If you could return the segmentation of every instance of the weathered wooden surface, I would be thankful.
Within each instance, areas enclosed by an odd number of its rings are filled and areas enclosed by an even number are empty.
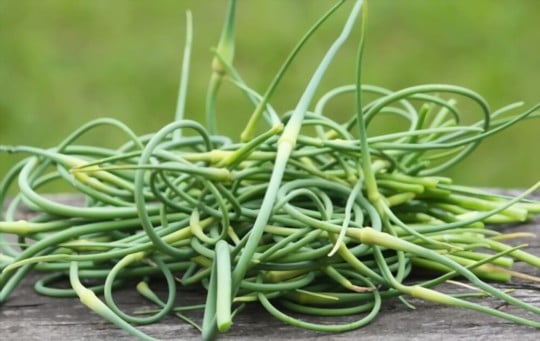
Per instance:
[[[237,339],[266,340],[281,339],[310,340],[314,339],[335,340],[461,340],[465,339],[486,340],[540,340],[540,330],[516,325],[510,322],[483,315],[475,312],[413,300],[409,301],[416,306],[416,310],[410,310],[397,300],[389,302],[373,323],[359,330],[341,334],[329,334],[300,330],[282,323],[274,318],[259,306],[250,306],[237,315],[229,332],[220,336],[221,340]],[[54,299],[40,296],[33,291],[32,287],[34,276],[30,276],[0,308],[0,340],[130,340],[134,338],[90,311],[76,299]],[[198,331],[181,320],[171,317],[158,324],[140,327],[144,332],[164,340],[196,340],[201,338]],[[497,286],[502,288],[515,289],[513,295],[540,307],[540,284],[516,280],[511,283]],[[133,289],[118,290],[116,297],[118,305],[129,310],[150,307]],[[179,295],[179,303],[187,304],[203,302],[203,293],[196,290],[182,290]],[[506,228],[514,231],[531,232],[536,233],[540,232],[540,218],[533,222]],[[540,256],[540,239],[531,239],[526,241],[530,246],[529,251]],[[517,312],[517,309],[501,306],[496,300],[482,299],[484,303],[508,312]],[[534,269],[518,263],[516,269],[523,270],[532,275],[540,276],[540,269]],[[353,317],[344,317],[332,321],[350,321]],[[191,316],[198,320],[203,316],[199,313]],[[447,285],[448,290],[457,290],[457,287]]]

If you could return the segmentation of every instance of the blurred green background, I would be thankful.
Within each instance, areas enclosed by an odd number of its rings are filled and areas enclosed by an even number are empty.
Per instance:
[[[0,0],[0,144],[53,146],[74,129],[93,118],[107,116],[122,120],[140,134],[155,131],[173,119],[185,31],[185,10],[192,9],[194,21],[194,40],[187,117],[203,121],[204,101],[211,58],[210,48],[217,44],[227,1],[127,0],[97,0],[89,1],[57,0]],[[524,101],[530,106],[540,101],[540,51],[538,17],[540,2],[536,0],[504,1],[476,0],[435,1],[425,0],[375,0],[370,2],[369,30],[365,63],[365,82],[395,89],[425,83],[450,83],[471,88],[483,95],[494,109],[514,101]],[[238,4],[237,45],[235,64],[248,84],[262,93],[283,60],[306,30],[334,2],[325,0],[239,0]],[[481,186],[524,187],[540,180],[540,159],[538,155],[540,122],[536,120],[523,123],[486,141],[469,158],[447,173],[461,183]],[[306,47],[285,78],[273,100],[274,106],[283,113],[294,105],[319,60],[339,31],[347,10],[342,9]],[[237,90],[226,90],[219,99],[220,132],[236,138],[251,110]],[[353,81],[357,33],[343,51],[322,85],[322,90]],[[120,144],[124,137],[105,132],[93,138],[95,143]],[[0,176],[17,157],[0,155]]]

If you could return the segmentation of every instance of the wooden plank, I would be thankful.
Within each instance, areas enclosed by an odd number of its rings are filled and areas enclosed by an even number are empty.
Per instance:
[[[291,327],[275,319],[261,307],[257,305],[250,305],[235,317],[234,324],[229,332],[220,336],[220,340],[245,339],[259,340],[268,339],[282,339],[309,340],[319,338],[334,340],[349,340],[353,339],[372,340],[452,340],[473,339],[506,340],[536,340],[540,335],[538,330],[463,309],[453,308],[411,299],[410,301],[417,309],[411,310],[397,300],[389,301],[374,322],[359,330],[340,334],[329,334],[312,332]],[[6,302],[0,308],[0,340],[130,340],[134,338],[90,311],[75,298],[54,299],[37,295],[32,288],[37,275],[30,275]],[[138,327],[143,331],[162,340],[192,340],[200,339],[199,331],[182,321],[173,317],[167,317],[161,323]],[[517,280],[504,284],[497,284],[498,288],[513,289],[513,295],[540,308],[540,284]],[[119,289],[116,296],[118,305],[128,310],[152,307],[131,288]],[[202,303],[204,299],[204,292],[194,289],[182,289],[179,293],[178,302],[184,304]],[[538,233],[540,226],[540,218],[530,223],[505,228],[505,230]],[[519,312],[514,308],[505,306],[492,299],[483,299],[482,303],[495,307],[507,312]],[[530,238],[530,252],[540,256],[540,240]],[[534,269],[518,263],[516,268],[540,277],[540,269]],[[332,321],[343,322],[351,321],[356,317],[340,317]],[[457,286],[445,285],[444,289],[452,291],[460,290]],[[203,314],[198,312],[189,316],[199,321]],[[166,289],[157,284],[157,291],[164,293]],[[539,316],[529,316],[540,321]]]

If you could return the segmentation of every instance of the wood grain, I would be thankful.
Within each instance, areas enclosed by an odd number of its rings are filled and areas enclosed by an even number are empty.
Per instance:
[[[249,306],[235,317],[233,326],[228,333],[220,335],[220,340],[244,339],[254,340],[283,339],[308,340],[318,339],[331,340],[465,340],[536,340],[540,338],[540,331],[474,312],[411,299],[410,301],[417,309],[411,310],[397,300],[389,301],[374,322],[364,328],[351,332],[339,334],[326,334],[297,329],[282,323],[274,318],[258,305]],[[31,288],[37,275],[30,275],[6,302],[0,308],[0,340],[134,340],[132,336],[112,325],[90,311],[75,298],[56,299],[40,296]],[[161,340],[196,340],[201,338],[199,331],[177,318],[169,317],[157,324],[138,327],[145,332]],[[501,288],[513,289],[513,295],[540,307],[540,284],[516,280],[510,283],[496,285]],[[128,310],[152,307],[131,288],[125,288],[117,291],[116,297],[118,305]],[[204,293],[196,289],[181,289],[178,299],[180,304],[200,303],[204,302]],[[540,229],[540,218],[532,222],[504,228],[504,230],[538,233]],[[483,303],[510,312],[518,312],[513,308],[507,307],[492,299],[483,299]],[[528,239],[529,251],[540,256],[540,241],[536,239]],[[534,269],[518,263],[516,269],[521,270],[533,275],[540,276],[540,269]],[[351,321],[355,317],[340,317],[332,321]],[[460,290],[457,286],[445,285],[445,290],[453,291]],[[200,321],[201,312],[189,316]],[[157,285],[158,292],[166,289]],[[540,316],[532,317],[540,321]]]

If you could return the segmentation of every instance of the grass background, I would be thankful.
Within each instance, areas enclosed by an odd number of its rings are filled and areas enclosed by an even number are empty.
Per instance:
[[[226,1],[194,0],[102,0],[84,1],[62,0],[0,0],[0,144],[25,144],[46,147],[53,146],[74,129],[93,118],[107,116],[122,120],[140,134],[155,131],[173,119],[184,38],[185,9],[192,9],[194,21],[194,40],[188,104],[188,118],[203,121],[204,101],[211,58],[210,48],[217,43],[226,7]],[[425,83],[449,83],[471,88],[483,95],[494,109],[515,101],[524,101],[530,106],[540,101],[540,53],[538,17],[540,4],[537,0],[503,1],[475,0],[436,1],[422,0],[378,0],[370,2],[369,29],[365,62],[365,82],[394,89]],[[239,0],[238,7],[236,65],[246,82],[262,93],[283,60],[306,30],[333,2],[325,0]],[[540,123],[536,120],[523,123],[486,141],[470,157],[447,173],[460,183],[483,186],[524,187],[540,180],[540,158],[538,154]],[[280,113],[292,108],[321,57],[339,31],[347,10],[342,9],[308,44],[283,81],[273,101]],[[219,97],[220,132],[236,138],[251,110],[238,91],[226,90]],[[352,82],[358,32],[356,32],[323,82],[321,91]],[[105,131],[93,137],[92,143],[119,144],[124,138]],[[0,177],[18,157],[0,155]]]

